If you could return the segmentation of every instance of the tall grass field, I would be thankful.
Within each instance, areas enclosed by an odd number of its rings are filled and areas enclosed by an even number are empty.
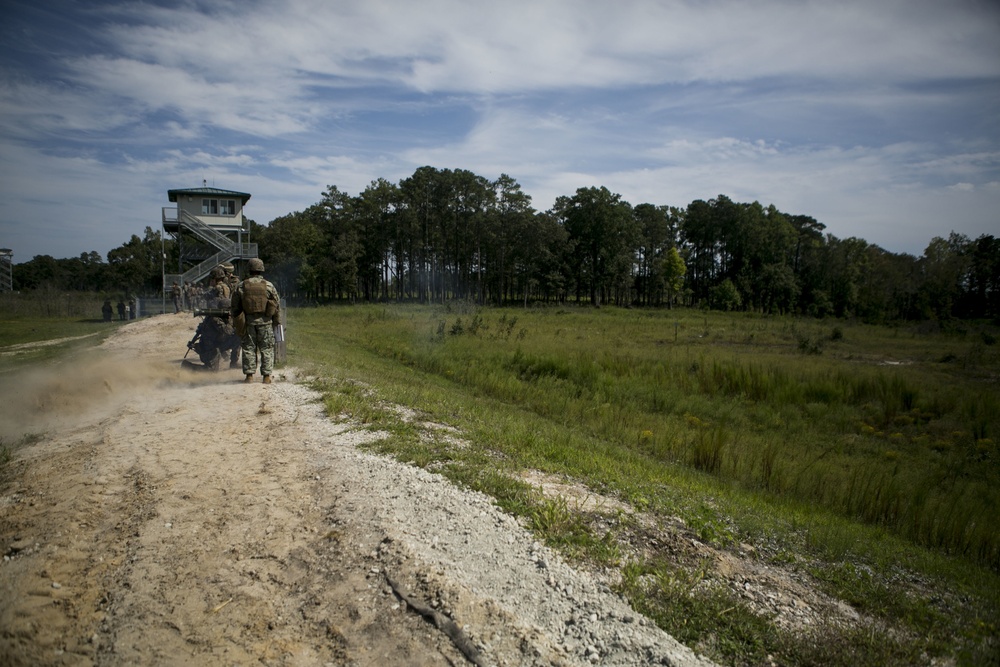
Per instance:
[[[493,494],[501,506],[524,517],[543,539],[584,563],[620,570],[621,592],[675,636],[726,664],[833,664],[928,664],[941,659],[963,664],[996,663],[1000,557],[1000,349],[997,328],[983,324],[871,326],[856,323],[684,310],[637,310],[606,308],[479,309],[463,303],[445,307],[394,305],[291,309],[288,320],[288,362],[311,369],[331,411],[393,434],[378,446],[403,460],[436,469],[467,486]],[[799,571],[871,621],[863,630],[830,626],[808,633],[790,633],[723,592],[697,585],[710,574],[705,563],[673,563],[666,555],[625,548],[637,524],[623,515],[616,530],[596,528],[565,505],[541,497],[519,479],[525,469],[566,477],[652,516],[677,520],[699,540],[723,550],[747,550],[762,562]],[[422,434],[392,406],[404,406],[426,419],[456,428],[471,446],[458,448]]]

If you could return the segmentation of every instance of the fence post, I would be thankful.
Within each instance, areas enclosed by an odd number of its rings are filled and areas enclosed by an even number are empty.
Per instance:
[[[279,298],[279,319],[280,323],[274,327],[275,333],[275,362],[283,364],[286,360],[286,342],[287,338],[286,319],[286,308],[287,306],[285,298]]]

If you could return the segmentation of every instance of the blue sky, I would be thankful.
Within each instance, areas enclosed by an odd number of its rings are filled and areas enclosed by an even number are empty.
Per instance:
[[[209,185],[253,194],[245,213],[261,224],[317,202],[329,184],[353,195],[379,177],[396,183],[422,165],[469,170],[492,180],[504,172],[518,181],[540,211],[581,187],[606,186],[630,202],[679,206],[721,194],[815,217],[837,238],[860,237],[894,252],[920,254],[934,236],[1000,234],[1000,4],[992,0],[499,0],[197,0],[154,2],[0,0],[0,246],[13,249],[16,263],[40,254],[69,258],[96,249],[102,256],[148,226],[158,229],[169,189]]]

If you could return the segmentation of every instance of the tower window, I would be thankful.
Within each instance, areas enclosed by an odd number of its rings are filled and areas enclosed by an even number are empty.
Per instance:
[[[236,207],[235,200],[202,199],[202,215],[213,215],[236,216]]]

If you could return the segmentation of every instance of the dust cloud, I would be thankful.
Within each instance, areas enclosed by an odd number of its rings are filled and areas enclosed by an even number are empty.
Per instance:
[[[225,377],[217,374],[193,371],[181,365],[187,340],[178,337],[175,358],[168,358],[173,349],[164,350],[166,358],[150,358],[113,340],[99,347],[81,351],[48,365],[16,370],[3,375],[0,381],[0,438],[4,444],[15,444],[25,438],[36,439],[50,430],[64,427],[82,416],[108,416],[131,402],[140,401],[151,395],[150,390],[172,386],[198,386],[220,382]],[[48,342],[35,344],[41,346]]]

